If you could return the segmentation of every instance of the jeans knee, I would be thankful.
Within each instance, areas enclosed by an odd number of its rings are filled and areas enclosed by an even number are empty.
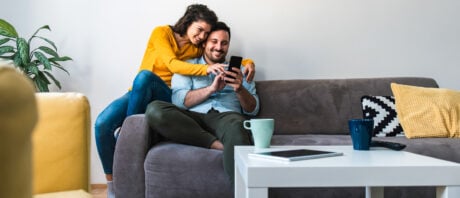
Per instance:
[[[119,121],[116,121],[120,118],[114,117],[117,115],[111,114],[115,112],[106,111],[104,111],[100,114],[99,114],[95,121],[94,127],[95,131],[95,136],[96,140],[99,140],[108,136],[113,137],[113,133],[116,129],[116,128],[120,127],[122,123],[119,123]],[[123,121],[124,120],[120,121],[123,122]]]
[[[108,130],[109,127],[108,124],[105,119],[100,116],[98,116],[95,122],[95,139],[97,140],[104,136],[104,132]]]
[[[151,83],[155,78],[155,73],[154,75],[151,71],[145,70],[141,70],[136,76],[134,80],[132,89],[145,89],[147,85]]]
[[[151,71],[145,70],[140,71],[137,75],[136,78],[136,80],[144,81],[149,80],[151,80],[154,76],[154,75]]]

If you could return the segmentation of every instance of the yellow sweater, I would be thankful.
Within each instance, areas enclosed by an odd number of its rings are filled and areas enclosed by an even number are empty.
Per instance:
[[[190,43],[185,44],[182,48],[179,48],[174,37],[174,33],[170,27],[166,25],[157,27],[153,30],[148,43],[139,71],[143,70],[147,70],[151,71],[157,75],[169,86],[171,86],[171,80],[173,73],[176,73],[184,75],[198,75],[203,76],[207,74],[207,65],[191,64],[183,61],[185,60],[195,58],[202,54],[202,49]]]

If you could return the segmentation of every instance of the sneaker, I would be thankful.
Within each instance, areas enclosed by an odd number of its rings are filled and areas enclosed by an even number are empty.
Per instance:
[[[108,181],[107,184],[107,198],[115,198],[114,187],[113,188],[113,183],[112,181]]]
[[[114,132],[114,138],[117,139],[118,139],[119,135],[121,131],[121,127],[118,127]]]

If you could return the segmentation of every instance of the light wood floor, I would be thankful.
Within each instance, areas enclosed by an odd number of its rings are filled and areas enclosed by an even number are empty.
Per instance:
[[[91,184],[91,194],[93,197],[94,198],[107,198],[107,185],[105,184]]]

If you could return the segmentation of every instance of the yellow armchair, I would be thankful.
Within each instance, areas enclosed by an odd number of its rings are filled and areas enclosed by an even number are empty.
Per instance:
[[[13,68],[0,65],[0,160],[0,173],[2,180],[0,187],[0,197],[11,198],[55,198],[60,197],[71,198],[76,197],[81,198],[92,197],[88,194],[89,188],[90,119],[89,101],[82,93],[35,93],[32,83],[23,75]]]
[[[77,93],[36,93],[39,119],[33,134],[33,162],[34,166],[33,170],[34,176],[33,181],[33,193],[35,194],[74,190],[81,190],[89,191],[89,170],[90,136],[90,109],[88,100],[83,94]]]

